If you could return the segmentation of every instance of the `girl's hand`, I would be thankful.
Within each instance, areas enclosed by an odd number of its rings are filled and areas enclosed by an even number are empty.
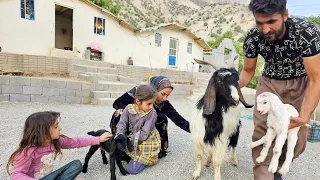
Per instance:
[[[111,133],[106,132],[104,133],[100,136],[100,142],[104,142],[108,140],[109,140],[109,138],[113,136]]]

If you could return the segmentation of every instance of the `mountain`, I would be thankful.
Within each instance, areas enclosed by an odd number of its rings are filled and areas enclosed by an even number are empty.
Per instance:
[[[207,40],[211,40],[229,30],[233,31],[236,37],[242,37],[248,30],[254,26],[254,19],[251,12],[248,10],[247,6],[250,0],[114,0],[114,2],[120,5],[121,9],[118,16],[133,26],[140,28],[155,26],[162,23],[176,23],[189,28],[197,35]]]

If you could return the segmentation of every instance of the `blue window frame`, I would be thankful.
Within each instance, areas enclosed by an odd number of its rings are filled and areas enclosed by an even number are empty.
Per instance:
[[[97,34],[101,35],[105,35],[105,19],[97,17],[94,17],[94,33]]]
[[[34,0],[20,0],[20,6],[21,18],[25,19],[32,20],[34,21],[35,19],[35,15]]]

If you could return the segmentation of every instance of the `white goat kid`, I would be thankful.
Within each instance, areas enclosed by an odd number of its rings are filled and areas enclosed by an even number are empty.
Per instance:
[[[251,148],[254,148],[260,145],[264,144],[260,156],[255,160],[259,163],[264,162],[267,155],[269,149],[275,137],[276,137],[275,144],[273,151],[273,156],[271,162],[269,166],[268,171],[274,173],[277,171],[278,166],[279,158],[282,152],[282,148],[285,143],[286,139],[288,139],[287,146],[286,158],[284,163],[279,171],[280,175],[285,175],[288,171],[294,155],[294,150],[298,137],[297,135],[300,127],[287,130],[290,122],[290,116],[296,117],[300,115],[298,112],[292,105],[288,104],[284,104],[275,94],[268,92],[264,92],[257,96],[257,110],[262,114],[268,114],[267,119],[267,125],[268,127],[266,135],[261,138],[261,139],[251,143]]]

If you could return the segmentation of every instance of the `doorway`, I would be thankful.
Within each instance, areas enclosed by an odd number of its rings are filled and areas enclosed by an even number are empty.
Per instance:
[[[73,9],[68,8],[57,4],[55,4],[55,48],[60,49],[66,50],[73,51]]]

